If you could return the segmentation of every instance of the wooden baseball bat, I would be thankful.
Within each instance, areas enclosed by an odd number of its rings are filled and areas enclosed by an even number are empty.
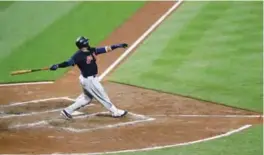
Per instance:
[[[23,70],[19,70],[11,72],[11,75],[16,75],[30,73],[40,71],[49,70],[49,67],[43,67],[45,68],[33,69]]]

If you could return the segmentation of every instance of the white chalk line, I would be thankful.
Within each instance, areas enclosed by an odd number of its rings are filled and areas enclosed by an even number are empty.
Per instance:
[[[27,123],[21,124],[23,123],[19,124],[13,125],[9,127],[10,129],[19,128],[24,128],[33,127],[37,127],[45,125],[49,125],[49,123],[51,123],[53,121],[57,121],[61,120],[64,121],[62,120],[66,121],[65,119],[61,118],[56,118],[54,119],[48,120],[38,121],[31,123]],[[83,118],[81,117],[77,117],[77,119],[79,118]]]
[[[19,114],[7,114],[1,115],[0,114],[1,118],[6,118],[19,117],[30,116],[42,114],[48,113],[55,112],[62,110],[64,108],[59,108],[61,109],[56,109],[44,111],[36,112],[25,113]]]
[[[33,85],[48,84],[52,84],[55,82],[51,81],[43,81],[39,82],[32,82],[18,83],[12,83],[4,84],[0,84],[0,87],[17,86],[28,85]]]
[[[89,114],[85,114],[85,113],[79,116],[72,117],[75,119],[81,119],[94,117],[100,114],[108,114],[108,112],[94,112],[96,113]]]
[[[74,100],[68,97],[56,97],[54,98],[39,99],[28,101],[23,102],[19,102],[8,104],[0,105],[0,107],[9,107],[13,106],[22,105],[30,103],[36,103],[48,101],[55,100],[67,100],[72,101]]]
[[[66,100],[73,101],[73,102],[77,100],[75,99],[74,99],[67,97],[61,97]]]
[[[140,114],[136,114],[136,113],[129,112],[130,115],[132,116],[136,119],[155,119],[152,117]]]
[[[47,101],[56,100],[66,100],[73,101],[75,100],[68,97],[57,97],[59,98],[54,98],[40,99],[28,101],[23,102],[19,102],[5,105],[0,105],[0,107],[4,108],[5,107],[10,107],[15,106],[28,104],[35,103],[43,102]],[[49,110],[45,111],[35,112],[26,113],[18,114],[7,114],[3,112],[1,112],[1,118],[5,118],[18,117],[29,116],[34,115],[47,113],[54,112],[62,110],[62,108],[58,108],[58,109]],[[94,104],[89,104],[91,105],[87,105],[87,106],[91,106]]]
[[[62,127],[62,129],[73,132],[85,132],[97,130],[101,129],[105,129],[119,127],[123,126],[132,125],[137,123],[141,123],[155,120],[155,118],[153,118],[143,115],[130,112],[128,113],[136,119],[142,119],[140,120],[132,121],[128,122],[113,124],[103,126],[99,127],[82,129],[71,128],[67,127]],[[89,117],[91,117],[95,116],[99,114],[111,114],[108,112],[100,112],[96,113],[93,114],[89,115],[88,116]],[[87,118],[87,116],[83,116],[79,116],[75,118]]]
[[[153,117],[191,117],[200,118],[198,117],[207,118],[256,118],[263,117],[263,115],[210,115],[212,114],[204,115],[180,115],[174,114],[172,115],[148,115],[146,116]]]
[[[119,127],[125,126],[132,125],[139,123],[141,123],[156,120],[153,118],[148,118],[150,119],[143,120],[139,120],[127,122],[120,123],[107,125],[93,128],[79,129],[66,127],[62,127],[62,129],[67,131],[79,133],[84,132],[95,131],[93,130],[107,129]]]
[[[226,133],[219,135],[207,138],[194,141],[187,142],[181,143],[170,145],[161,146],[151,147],[144,148],[138,149],[124,150],[118,151],[106,152],[88,153],[66,153],[69,155],[91,155],[108,154],[125,153],[132,152],[147,151],[161,149],[175,147],[190,145],[198,143],[204,142],[221,138],[226,137],[241,131],[246,129],[252,126],[253,125],[245,125],[237,129],[232,130]],[[56,155],[62,155],[64,154],[56,153]],[[55,155],[54,153],[53,155]]]
[[[162,149],[175,147],[184,146],[200,143],[209,141],[214,140],[221,138],[230,136],[234,134],[242,131],[247,129],[251,127],[253,125],[244,125],[239,128],[232,130],[223,134],[214,136],[207,138],[202,139],[188,142],[180,143],[176,144],[168,145],[161,146],[149,147],[138,149],[131,149],[127,150],[113,151],[105,152],[87,153],[61,153],[43,154],[39,154],[42,155],[77,155],[94,155],[109,154],[126,153],[133,152],[137,152],[148,151]],[[11,155],[10,153],[9,155]]]
[[[0,114],[1,118],[5,118],[18,117],[29,116],[42,114],[55,112],[63,110],[65,108],[59,108],[57,109],[49,110],[37,112],[24,113],[20,114],[10,114],[2,113]],[[73,112],[73,116],[76,115],[81,115],[85,114],[83,112],[75,111]],[[94,104],[90,104],[85,107],[95,106],[94,105]]]
[[[112,64],[100,75],[99,80],[101,80],[112,70],[132,51],[136,48],[139,44],[140,43],[156,28],[161,24],[161,22],[165,20],[167,16],[171,14],[183,1],[184,0],[179,0],[164,14],[153,24],[149,27],[147,31],[138,38],[123,54]]]
[[[46,125],[48,125],[49,122],[45,120],[43,121],[39,121],[32,123],[18,124],[10,126],[9,129],[25,128],[34,127]]]
[[[53,121],[65,120],[62,118],[60,118],[49,120],[38,121],[31,123],[18,124],[10,126],[9,129],[25,128],[34,127],[41,127],[45,125],[47,125],[48,128],[55,128],[62,129],[68,131],[80,133],[78,132],[85,132],[97,130],[102,129],[113,128],[123,126],[130,125],[143,122],[152,121],[156,119],[154,118],[148,117],[143,115],[137,114],[130,112],[129,113],[132,117],[133,115],[135,119],[140,119],[142,120],[131,121],[127,122],[119,123],[108,125],[92,128],[79,129],[77,128],[63,127],[53,126],[49,124]],[[94,117],[100,114],[110,114],[110,112],[98,112],[90,114],[84,114],[79,116],[75,116],[72,118],[77,119],[81,119]]]
[[[35,112],[37,111],[35,111],[27,113],[17,114],[8,114],[4,112],[4,111],[0,113],[0,117],[3,118],[20,117],[26,116],[30,116],[35,115],[48,113],[55,112],[62,110],[64,108],[57,108],[57,109],[42,111]],[[52,98],[42,99],[27,101],[23,102],[19,102],[11,104],[4,105],[0,105],[0,107],[4,108],[5,107],[10,107],[15,106],[28,104],[37,103],[48,101],[55,100],[65,100],[74,101],[76,100],[68,97],[59,97],[57,98]],[[83,112],[75,111],[75,113],[79,113],[76,115],[81,115],[82,113]],[[89,104],[87,105],[85,106],[87,107],[94,106],[94,104]]]
[[[214,136],[207,138],[202,139],[194,141],[187,142],[175,144],[170,145],[158,146],[153,147],[149,147],[138,149],[131,149],[127,150],[113,151],[105,152],[87,153],[60,153],[44,154],[40,154],[43,155],[66,155],[64,154],[71,155],[94,155],[109,154],[126,153],[133,152],[137,152],[148,151],[162,149],[175,147],[191,145],[193,144],[205,142],[218,139],[220,138],[227,137],[234,134],[242,131],[251,127],[253,125],[244,125],[239,128],[232,130],[223,134]]]
[[[59,108],[57,109],[49,110],[37,112],[24,113],[20,114],[10,114],[2,113],[1,116],[0,114],[1,118],[6,118],[19,117],[30,116],[42,114],[55,112],[63,110],[65,108]],[[73,116],[77,115],[81,115],[85,114],[83,112],[75,111],[73,112],[77,114],[73,114]],[[85,107],[95,106],[94,105],[94,104],[90,104]]]
[[[111,113],[107,111],[103,111],[105,112],[97,112],[90,114],[86,114],[84,113],[78,116],[74,116],[73,118],[78,119],[89,118],[97,116],[101,114],[103,115],[108,114],[109,114],[110,117]],[[127,113],[136,119],[149,119],[153,117],[144,116],[146,115],[137,114],[132,112],[131,112],[129,112]]]
[[[153,118],[148,118],[150,119],[143,120],[139,120],[126,122],[113,124],[101,126],[100,127],[88,128],[81,129],[68,127],[59,127],[50,125],[51,121],[40,121],[32,123],[22,124],[12,125],[14,126],[9,127],[9,129],[24,128],[41,127],[45,125],[49,125],[46,127],[51,128],[64,129],[62,130],[78,133],[87,132],[97,130],[103,129],[107,129],[119,127],[125,126],[132,125],[139,123],[141,123],[156,120]],[[58,118],[57,120],[59,120]],[[54,119],[53,121],[55,121]]]

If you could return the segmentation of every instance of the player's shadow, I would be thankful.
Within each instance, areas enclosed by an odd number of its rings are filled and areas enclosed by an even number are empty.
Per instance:
[[[110,118],[108,117],[113,118],[111,114],[107,113],[109,114],[105,113],[100,113],[95,116],[100,117],[107,117]]]

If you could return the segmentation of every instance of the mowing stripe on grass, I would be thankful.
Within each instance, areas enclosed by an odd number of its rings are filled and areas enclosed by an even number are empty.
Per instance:
[[[135,2],[131,1],[129,2],[82,2],[77,6],[70,10],[70,12],[56,20],[46,28],[31,39],[29,39],[21,45],[12,50],[8,57],[0,61],[0,69],[2,74],[0,74],[0,83],[23,82],[41,81],[45,80],[46,81],[53,80],[64,74],[69,68],[65,69],[61,69],[55,72],[41,72],[28,74],[24,74],[19,76],[10,76],[10,72],[14,70],[33,68],[40,68],[69,59],[70,57],[76,49],[74,42],[75,38],[81,35],[85,35],[91,39],[91,45],[95,46],[126,20],[141,7],[146,3],[144,2]],[[74,2],[54,2],[60,4],[69,3],[76,3]],[[46,12],[49,16],[53,16],[52,12]],[[47,2],[52,6],[53,2]],[[62,6],[58,6],[59,9]]]
[[[67,13],[72,9],[80,3],[78,2],[15,2],[3,11],[0,15],[0,51],[1,49],[0,56],[0,60],[5,57],[9,55],[12,50],[18,47],[38,34],[59,18]]]
[[[16,2],[13,1],[0,1],[0,15],[1,13],[2,12],[9,7],[14,3]]]
[[[163,22],[161,26],[157,28],[153,34],[159,37],[153,37],[153,35],[152,35],[146,40],[144,42],[132,55],[133,59],[133,63],[129,63],[131,59],[128,59],[125,63],[118,67],[117,72],[116,70],[110,78],[110,79],[115,81],[121,79],[127,80],[125,79],[127,79],[126,75],[122,73],[125,68],[130,67],[129,68],[128,72],[132,73],[133,71],[133,79],[136,78],[139,80],[144,80],[144,78],[140,79],[140,74],[142,74],[142,71],[148,72],[148,69],[153,65],[152,62],[157,59],[163,57],[162,53],[159,52],[163,50],[168,46],[168,42],[175,36],[173,35],[168,35],[171,33],[176,31],[180,31],[190,19],[191,18],[195,18],[196,14],[197,11],[201,10],[204,5],[199,3],[195,3],[190,5],[185,5],[186,2],[181,5],[186,9],[182,10],[180,7],[177,11],[177,13],[172,14],[167,20]],[[179,15],[177,14],[181,14],[180,18],[174,18]],[[137,67],[133,66],[136,64],[141,67]],[[171,24],[172,21],[178,24]],[[141,58],[147,58],[142,61],[143,59]],[[125,81],[126,84],[129,81]]]
[[[100,81],[113,69],[130,53],[133,49],[149,35],[156,27],[158,27],[161,22],[165,20],[167,16],[171,14],[183,1],[184,0],[178,0],[165,14],[161,17],[152,25],[151,26],[146,32],[131,45],[117,60],[112,64],[100,75],[99,79]]]
[[[112,74],[111,80],[122,83],[163,91],[199,99],[205,100],[256,111],[262,111],[262,56],[262,14],[261,2],[213,2],[185,2],[180,9],[159,27],[129,59]],[[166,24],[177,27],[175,30],[166,31]],[[157,38],[164,38],[164,34],[174,36],[167,39],[157,41]],[[181,27],[174,25],[185,25]],[[159,32],[164,29],[164,32]]]

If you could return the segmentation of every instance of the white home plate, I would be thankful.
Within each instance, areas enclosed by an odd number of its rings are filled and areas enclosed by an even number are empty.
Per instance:
[[[83,112],[75,111],[70,115],[75,116],[85,115],[84,114]]]

